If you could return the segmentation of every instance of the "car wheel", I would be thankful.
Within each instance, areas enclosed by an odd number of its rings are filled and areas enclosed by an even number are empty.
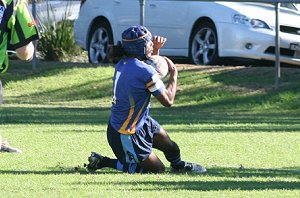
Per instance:
[[[218,51],[218,44],[217,35],[215,27],[212,23],[203,23],[197,27],[193,33],[191,38],[192,38],[190,46],[190,57],[192,60],[194,64],[201,65],[210,65],[217,64],[218,60],[219,60]]]
[[[98,23],[92,30],[89,42],[89,46],[88,51],[89,62],[94,64],[106,62],[106,58],[107,50],[108,45],[113,43],[112,32],[110,26],[105,23]]]

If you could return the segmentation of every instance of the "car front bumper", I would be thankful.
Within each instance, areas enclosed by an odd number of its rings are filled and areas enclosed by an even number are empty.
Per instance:
[[[254,59],[276,61],[275,47],[276,49],[275,38],[276,34],[274,30],[246,28],[241,25],[233,24],[223,24],[217,24],[218,33],[219,49],[219,57],[234,57]],[[280,40],[280,62],[289,64],[300,65],[300,50],[291,49],[291,44],[296,44],[296,45],[300,43],[300,35],[279,32]]]

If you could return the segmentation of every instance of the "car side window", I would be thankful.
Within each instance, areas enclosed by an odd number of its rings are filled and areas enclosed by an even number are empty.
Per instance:
[[[280,7],[287,8],[293,10],[298,11],[298,10],[294,4],[292,3],[282,3],[281,2]]]

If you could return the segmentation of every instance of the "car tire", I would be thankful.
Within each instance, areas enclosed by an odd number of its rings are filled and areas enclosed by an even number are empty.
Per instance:
[[[197,65],[214,65],[218,63],[219,62],[218,47],[217,33],[214,24],[213,24],[209,22],[205,22],[205,23],[198,25],[192,34],[189,50],[190,58],[193,63]]]
[[[110,26],[106,23],[104,22],[100,22],[95,25],[91,30],[90,38],[89,41],[88,54],[89,62],[95,64],[108,62],[107,61],[106,57],[107,53],[107,47],[113,43],[112,31]]]

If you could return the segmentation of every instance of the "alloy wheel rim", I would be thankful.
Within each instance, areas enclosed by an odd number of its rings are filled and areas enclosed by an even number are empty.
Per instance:
[[[106,51],[108,43],[108,35],[105,29],[101,28],[100,28],[96,30],[92,37],[90,44],[89,53],[90,51],[90,58],[92,63],[98,63],[105,59],[106,53]]]
[[[195,36],[192,42],[192,50],[191,50],[193,61],[197,64],[202,64],[206,65],[210,63],[212,59],[215,54],[217,49],[216,50],[217,42],[215,33],[212,29],[208,28],[202,28],[204,29],[200,29]]]

